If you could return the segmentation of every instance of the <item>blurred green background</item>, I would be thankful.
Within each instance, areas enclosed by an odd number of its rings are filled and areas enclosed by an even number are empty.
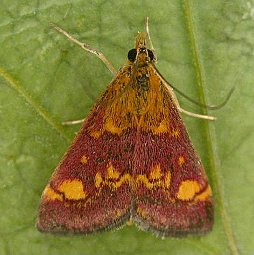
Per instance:
[[[141,1],[107,1],[97,0],[93,1],[77,0],[27,1],[1,0],[0,9],[0,255],[45,254],[59,255],[94,254],[146,254],[173,255],[196,254],[209,255],[220,254],[254,254],[254,193],[253,189],[254,177],[253,165],[254,153],[253,135],[254,127],[253,113],[254,51],[254,1],[235,0],[229,1],[209,0]],[[55,22],[80,40],[85,42],[102,51],[117,69],[126,62],[127,53],[134,45],[136,33],[144,30],[145,16],[150,16],[150,31],[158,57],[157,67],[165,78],[186,94],[200,102],[214,104],[222,102],[231,88],[235,85],[236,89],[225,108],[208,113],[218,118],[213,122],[183,116],[192,140],[203,161],[214,193],[216,209],[215,225],[212,232],[202,237],[191,237],[180,239],[167,238],[163,241],[149,233],[140,231],[134,226],[127,226],[119,230],[87,236],[57,236],[39,233],[34,226],[40,196],[51,174],[71,142],[79,126],[61,126],[62,121],[82,118],[86,116],[98,95],[103,91],[112,78],[111,74],[99,59],[83,50],[49,27],[49,22]],[[183,98],[178,97],[183,108],[193,112],[206,113],[204,109],[194,106]]]

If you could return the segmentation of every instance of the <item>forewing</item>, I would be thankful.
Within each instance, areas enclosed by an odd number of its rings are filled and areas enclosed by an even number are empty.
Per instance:
[[[213,204],[211,190],[206,177],[201,161],[193,147],[186,129],[175,104],[171,92],[162,79],[151,66],[146,76],[149,77],[149,91],[147,95],[147,105],[149,109],[142,117],[140,128],[136,141],[134,159],[132,163],[133,172],[133,178],[135,181],[135,206],[132,217],[135,223],[143,229],[152,231],[159,235],[164,236],[168,235],[179,236],[193,233],[200,234],[207,232],[212,228],[213,222]]]
[[[53,174],[42,195],[37,222],[37,226],[40,231],[47,232],[60,232],[87,233],[110,228],[121,225],[128,220],[130,216],[131,196],[131,172],[130,163],[133,153],[133,149],[129,142],[132,135],[130,130],[124,130],[119,127],[113,127],[111,118],[106,122],[105,117],[112,109],[113,102],[122,92],[129,79],[127,71],[122,69],[108,87],[106,92],[102,96],[89,114],[77,136]],[[118,118],[124,118],[121,114]]]

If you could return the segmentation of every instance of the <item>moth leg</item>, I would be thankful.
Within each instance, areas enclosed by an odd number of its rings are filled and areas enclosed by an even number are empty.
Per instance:
[[[74,125],[78,124],[83,123],[85,119],[80,119],[80,120],[66,121],[62,122],[62,125]]]
[[[85,43],[79,41],[71,35],[55,24],[54,23],[50,23],[51,26],[59,32],[66,36],[68,39],[77,44],[82,48],[87,51],[95,55],[104,63],[111,73],[115,75],[117,72],[113,66],[107,59],[104,55],[104,54],[97,50],[93,48],[89,45]]]
[[[215,120],[216,118],[217,117],[206,115],[198,114],[190,112],[185,110],[180,107],[178,107],[178,110],[183,113],[189,116],[197,118],[211,120]]]
[[[173,99],[173,100],[177,107],[180,112],[192,117],[203,119],[211,120],[215,120],[217,118],[213,116],[199,114],[193,113],[183,109],[180,105],[177,99],[177,98],[174,93],[172,88],[167,84],[167,86]]]

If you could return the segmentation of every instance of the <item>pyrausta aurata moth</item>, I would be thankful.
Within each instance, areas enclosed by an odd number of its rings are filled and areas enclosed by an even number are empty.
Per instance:
[[[212,117],[189,113],[181,108],[173,92],[172,85],[168,84],[155,67],[156,60],[147,25],[147,33],[138,33],[135,48],[130,50],[128,54],[128,63],[118,71],[104,93],[98,100],[85,120],[82,127],[68,150],[54,172],[42,195],[37,222],[37,227],[41,232],[62,233],[82,233],[86,234],[98,231],[106,230],[121,226],[130,220],[141,229],[151,231],[160,236],[181,236],[191,234],[202,234],[210,231],[213,225],[214,210],[213,205],[212,192],[200,159],[193,147],[185,126],[180,116],[180,112],[207,119],[212,119]],[[96,54],[114,73],[114,69],[103,55],[86,44],[81,43],[58,27],[54,27],[89,52]],[[146,39],[150,42],[151,49],[147,48]]]

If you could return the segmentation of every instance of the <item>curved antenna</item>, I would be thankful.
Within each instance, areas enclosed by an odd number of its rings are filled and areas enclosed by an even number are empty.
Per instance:
[[[235,87],[231,88],[224,101],[221,103],[217,105],[208,105],[200,103],[196,101],[188,96],[172,85],[168,83],[155,66],[153,67],[157,70],[156,71],[167,84],[179,94],[194,104],[195,104],[202,107],[213,110],[216,110],[221,108],[225,105],[226,105],[235,89]]]
[[[150,34],[149,27],[149,17],[147,17],[146,20],[146,31],[148,39],[150,46],[150,50],[152,51],[154,55],[155,61],[157,61],[157,58],[155,50],[153,46]]]
[[[222,103],[215,105],[209,105],[203,104],[198,102],[186,95],[182,92],[170,84],[171,87],[179,94],[194,104],[198,105],[199,106],[207,108],[211,110],[216,110],[221,108],[226,105],[235,89],[235,87],[231,88],[227,95],[225,99]]]

